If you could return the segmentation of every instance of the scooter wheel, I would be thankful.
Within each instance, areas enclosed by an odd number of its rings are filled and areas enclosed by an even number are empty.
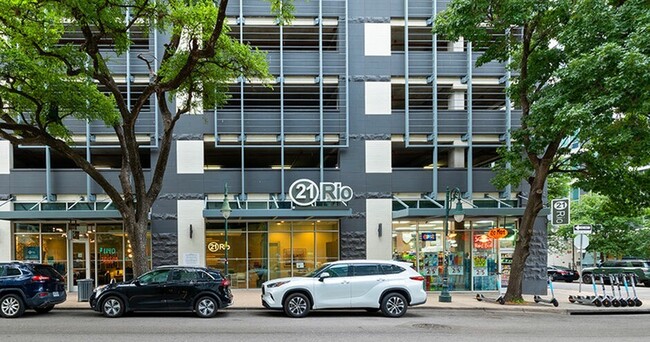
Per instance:
[[[595,299],[593,302],[593,304],[597,307],[601,307],[602,305],[602,303],[600,299]]]
[[[552,299],[551,303],[555,306],[553,307],[557,307],[559,306],[559,302],[554,298],[555,299]]]
[[[539,303],[540,299],[540,297],[536,296],[534,296],[534,301],[535,303]]]
[[[630,298],[631,299],[627,299],[627,305],[630,307],[634,307],[636,304],[635,300]]]
[[[613,307],[620,307],[620,303],[618,299],[614,299],[613,301],[612,299],[612,303],[611,301]]]
[[[612,304],[610,300],[608,299],[604,299],[602,302],[603,306],[606,307],[610,307]]]
[[[571,303],[575,303],[576,299],[575,301],[574,297],[570,295],[568,298],[569,302]]]
[[[506,304],[505,303],[505,301],[503,297],[499,297],[497,300],[498,303],[502,305]]]
[[[639,307],[642,306],[642,301],[638,299],[635,299],[635,306]]]
[[[476,298],[478,301],[482,301],[482,296],[480,294],[476,294]]]
[[[626,307],[628,306],[628,302],[624,299],[622,299],[620,300],[619,301],[621,307]]]

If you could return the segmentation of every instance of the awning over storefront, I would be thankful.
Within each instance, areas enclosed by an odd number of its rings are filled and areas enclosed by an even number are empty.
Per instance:
[[[462,208],[466,217],[477,217],[500,216],[513,216],[518,217],[523,216],[525,208]],[[445,208],[406,208],[404,209],[393,211],[393,219],[409,217],[445,217]],[[544,208],[539,212],[538,216],[547,216],[550,212],[550,208]]]
[[[74,220],[91,219],[95,220],[110,219],[121,219],[120,211],[114,210],[27,210],[23,211],[0,211],[0,220]]]
[[[352,216],[352,210],[348,208],[333,207],[320,207],[298,208],[292,209],[233,209],[229,219],[288,219],[301,219],[324,218],[342,218]],[[222,212],[218,209],[203,209],[203,217],[207,219],[223,219]]]

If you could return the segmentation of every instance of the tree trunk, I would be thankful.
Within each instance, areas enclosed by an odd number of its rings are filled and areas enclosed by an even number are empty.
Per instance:
[[[135,278],[149,270],[149,258],[147,254],[147,232],[148,222],[147,218],[138,220],[132,217],[130,218],[124,218],[124,224],[126,229],[128,241],[127,248],[131,249],[131,257],[133,268],[133,274]]]
[[[504,299],[508,302],[523,300],[522,293],[522,284],[525,265],[527,259],[530,253],[530,244],[534,230],[533,230],[535,221],[538,214],[543,207],[542,196],[549,169],[548,165],[541,163],[536,170],[535,175],[532,181],[527,204],[521,222],[512,259],[511,271],[507,289]]]

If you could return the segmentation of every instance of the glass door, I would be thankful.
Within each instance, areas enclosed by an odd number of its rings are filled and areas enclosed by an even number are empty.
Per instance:
[[[82,279],[86,279],[91,277],[90,271],[89,244],[88,240],[74,240],[70,243],[72,244],[70,251],[69,260],[68,264],[70,265],[68,273],[68,279],[72,279],[73,281],[69,283],[69,291],[78,292],[78,280]]]

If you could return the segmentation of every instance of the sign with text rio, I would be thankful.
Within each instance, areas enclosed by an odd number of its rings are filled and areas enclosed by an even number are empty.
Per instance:
[[[292,183],[289,189],[289,197],[294,204],[301,206],[307,206],[311,205],[317,201],[328,202],[341,202],[345,203],[349,201],[353,198],[353,191],[349,186],[345,186],[338,182],[322,182],[318,184],[308,179],[299,179]]]

